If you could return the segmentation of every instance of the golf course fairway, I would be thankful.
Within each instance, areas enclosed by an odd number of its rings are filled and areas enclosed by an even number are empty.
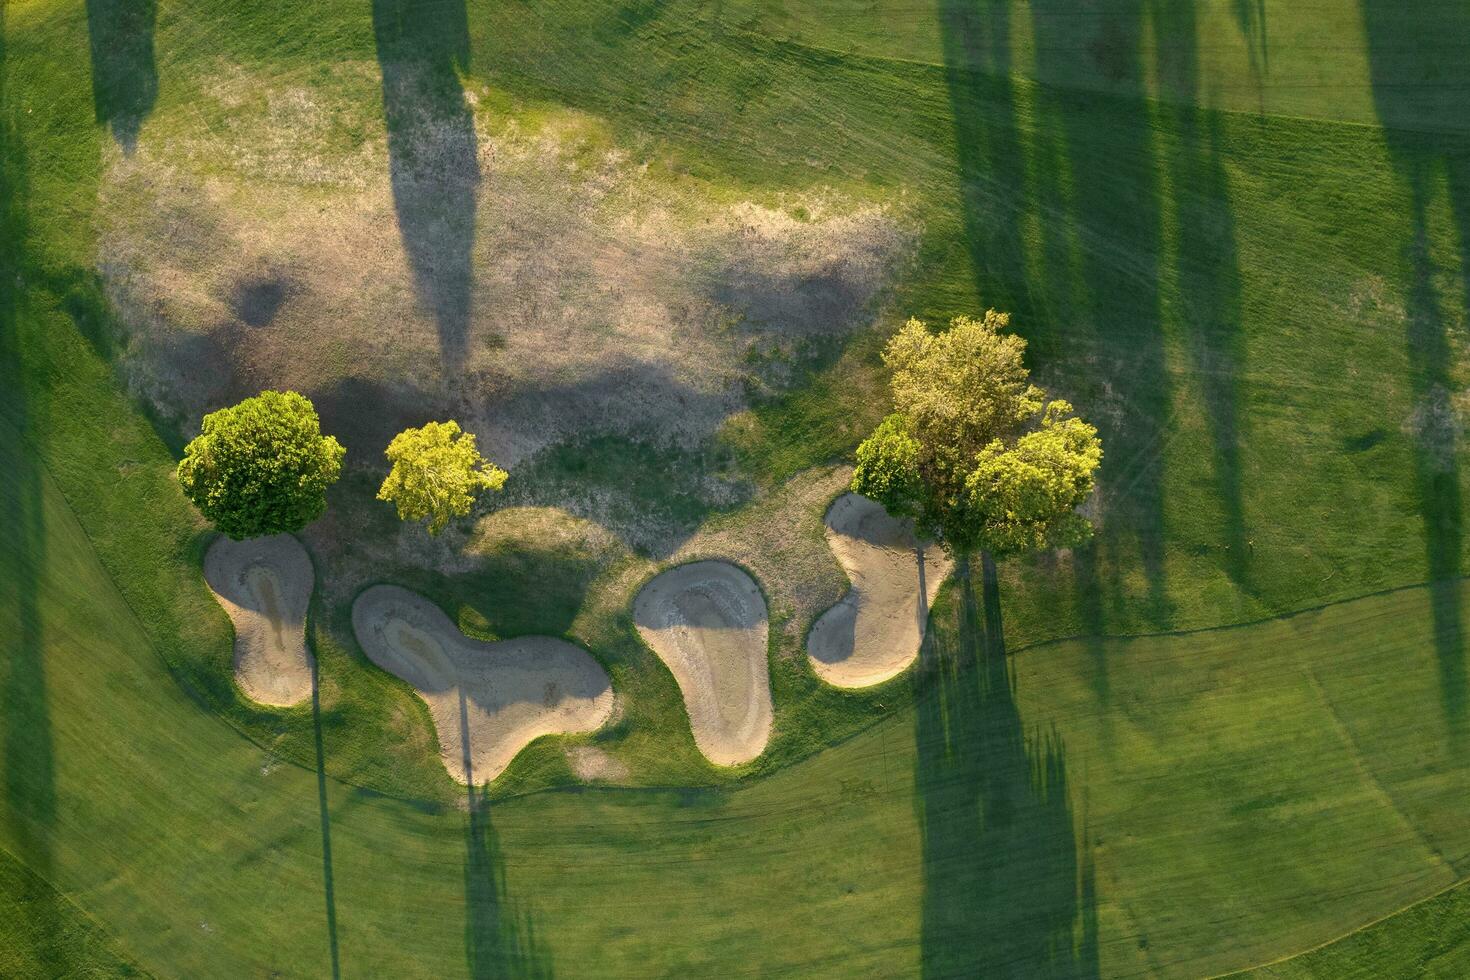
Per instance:
[[[1221,3],[1041,0],[546,0],[10,0],[0,13],[0,976],[30,977],[1101,976],[1470,976],[1470,532],[1470,15],[1463,0]],[[936,334],[990,309],[1007,313],[1032,380],[1095,427],[1104,452],[1080,544],[990,560],[910,553],[907,539],[877,534],[879,589],[840,517],[862,444],[896,411],[885,345],[914,317]],[[308,520],[286,538],[227,543],[188,498],[177,469],[205,416],[270,390],[299,391],[345,455]],[[508,478],[431,533],[380,497],[395,436],[452,417]],[[369,635],[415,618],[444,657],[394,660]],[[374,595],[412,613],[369,616]]]

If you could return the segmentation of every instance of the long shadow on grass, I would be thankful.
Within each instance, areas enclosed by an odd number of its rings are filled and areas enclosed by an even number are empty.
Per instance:
[[[1268,24],[1265,0],[1233,0],[1233,15],[1247,48],[1252,77],[1256,79],[1259,87],[1265,76],[1269,75],[1269,53]]]
[[[469,739],[469,722],[466,697],[461,690],[460,708],[463,760],[467,781],[466,860],[465,864],[466,954],[470,976],[476,980],[505,980],[509,978],[550,978],[552,974],[550,954],[537,940],[529,913],[518,913],[508,897],[503,859],[491,817],[488,787],[475,787]]]
[[[43,506],[42,472],[25,435],[42,430],[27,394],[27,363],[18,321],[26,229],[25,155],[10,91],[4,6],[0,6],[0,462],[0,629],[5,637],[4,656],[0,661],[0,764],[3,768],[5,845],[36,873],[49,880],[52,873],[51,829],[56,817],[55,774],[42,615],[37,591],[46,549]],[[55,977],[72,972],[65,951],[52,943],[34,952]],[[57,931],[49,920],[29,922],[25,932],[34,937],[55,938]],[[44,917],[47,903],[29,903],[21,907],[26,916]]]
[[[1037,288],[1051,291],[1048,308],[1067,311],[1069,319],[1056,326],[1063,370],[1085,412],[1097,423],[1107,452],[1098,480],[1106,511],[1092,557],[1097,582],[1078,587],[1107,587],[1119,600],[1128,569],[1141,565],[1149,589],[1144,614],[1157,626],[1170,620],[1165,588],[1163,495],[1164,453],[1170,403],[1170,380],[1165,364],[1159,282],[1162,220],[1161,185],[1141,50],[1146,11],[1143,0],[1107,4],[1095,17],[1079,17],[1065,0],[1037,0],[1030,5],[1038,55],[1037,131],[1055,144],[1034,166],[1040,197],[1056,201],[1062,212],[1048,217],[1051,238]],[[1085,59],[1118,96],[1064,88],[1078,58]]]
[[[1197,8],[1196,0],[1155,0],[1152,10],[1153,34],[1169,42],[1157,44],[1156,75],[1162,90],[1171,97],[1166,104],[1171,125],[1166,152],[1174,218],[1174,261],[1182,322],[1211,437],[1216,494],[1223,516],[1224,569],[1237,584],[1247,585],[1252,546],[1246,530],[1242,497],[1240,448],[1242,423],[1237,381],[1245,356],[1239,337],[1241,314],[1241,279],[1230,190],[1222,157],[1219,115],[1200,108]]]
[[[91,56],[94,109],[97,122],[108,126],[118,144],[129,154],[134,149],[142,122],[155,106],[158,83],[154,52],[156,0],[85,0]]]
[[[959,566],[951,599],[958,605],[957,618],[938,612],[925,639],[916,678],[917,800],[923,859],[922,962],[925,977],[1038,976],[1094,977],[1099,974],[1094,886],[1090,860],[1079,860],[1079,845],[1068,793],[1065,748],[1057,733],[1027,732],[1015,700],[1014,681],[1005,651],[995,567],[988,560],[983,567],[983,625],[968,564]]]
[[[1026,204],[1026,160],[1018,129],[1015,86],[1012,80],[1011,3],[1007,0],[944,0],[940,8],[946,86],[953,115],[962,208],[963,232],[979,298],[984,306],[1011,311],[1024,321],[1034,355],[1050,356],[1048,318],[1033,315],[1026,285],[1026,258],[1021,235]]]
[[[322,728],[319,681],[319,662],[313,648],[312,685],[312,702],[313,732],[316,761],[318,798],[322,844],[324,900],[333,980],[341,977],[335,897],[331,837],[331,824],[327,790],[324,743]]]
[[[460,73],[468,69],[470,52],[467,14],[463,0],[374,0],[372,8],[377,54],[381,70],[392,189],[398,225],[418,295],[436,321],[444,372],[451,382],[460,375],[468,350],[476,208],[480,178],[474,122],[460,82]]]
[[[1407,6],[1380,0],[1362,0],[1376,110],[1394,162],[1410,194],[1410,233],[1405,249],[1410,284],[1406,298],[1407,346],[1416,406],[1410,427],[1414,437],[1415,479],[1432,591],[1432,614],[1444,717],[1453,738],[1467,736],[1467,685],[1462,604],[1457,579],[1463,575],[1464,512],[1459,459],[1459,427],[1452,401],[1454,351],[1445,304],[1461,303],[1470,312],[1470,98],[1470,8],[1451,2],[1430,2]],[[1458,269],[1462,295],[1441,295],[1429,214],[1443,188],[1459,240]]]

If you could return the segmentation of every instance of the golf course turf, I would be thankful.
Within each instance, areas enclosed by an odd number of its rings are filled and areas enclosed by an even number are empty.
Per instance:
[[[12,0],[0,20],[0,974],[52,976],[1037,975],[1463,975],[1470,970],[1463,881],[1470,872],[1470,745],[1462,450],[1470,295],[1470,23],[1463,4],[1116,2],[785,2],[200,2]],[[877,350],[906,316],[944,321],[992,306],[1012,313],[1037,379],[1097,423],[1105,445],[1093,545],[1072,553],[957,569],[939,596],[915,666],[876,687],[839,691],[814,675],[803,640],[848,586],[822,528],[855,446],[887,409]],[[310,700],[284,709],[252,703],[234,683],[232,626],[202,576],[213,535],[181,497],[172,471],[202,395],[186,367],[203,363],[245,388],[297,367],[349,457],[324,519],[301,534],[317,574],[305,635],[316,670]],[[664,309],[697,346],[588,388],[575,360],[544,402],[524,399],[546,379],[506,369],[509,431],[481,436],[512,473],[504,496],[433,543],[374,500],[383,443],[415,400],[449,397],[413,372],[462,370],[466,403],[494,417],[489,303],[591,345],[605,324],[553,314],[515,291],[521,281],[599,282],[609,268],[631,280],[620,310]],[[357,647],[351,602],[380,582],[419,592],[475,641],[552,636],[586,649],[608,674],[619,707],[598,732],[535,740],[487,787],[464,787],[447,774],[427,705]],[[702,559],[739,565],[763,592],[769,617],[770,739],[751,762],[716,767],[698,750],[676,679],[638,635],[634,598],[661,572]],[[591,214],[545,269],[499,243],[522,213],[575,214]],[[401,365],[321,314],[344,295],[364,317],[406,311]],[[356,209],[382,217],[383,252],[353,254]],[[577,778],[570,753],[594,748],[619,776],[592,786]],[[320,321],[321,342],[284,348],[280,327]],[[683,402],[649,402],[647,431],[626,394],[641,385]],[[648,244],[665,228],[691,259],[681,264]],[[632,280],[667,272],[690,304]],[[349,289],[321,271],[390,270]],[[586,408],[603,389],[616,404],[603,428]]]

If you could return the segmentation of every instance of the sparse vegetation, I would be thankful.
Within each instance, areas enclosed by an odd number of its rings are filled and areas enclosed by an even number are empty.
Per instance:
[[[296,531],[320,517],[326,507],[325,492],[339,477],[345,451],[333,436],[323,436],[314,406],[299,393],[268,391],[204,416],[201,434],[188,444],[177,472],[184,493],[217,529],[235,540]]]

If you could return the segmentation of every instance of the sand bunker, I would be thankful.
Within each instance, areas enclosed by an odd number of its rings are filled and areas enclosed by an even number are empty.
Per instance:
[[[773,721],[767,657],[768,621],[764,598],[755,582],[740,568],[721,561],[700,561],[667,570],[648,583],[636,597],[634,612],[638,632],[669,668],[680,686],[698,748],[715,764],[732,765],[752,760],[764,750]]]
[[[911,522],[892,519],[879,504],[851,492],[839,498],[827,512],[827,542],[850,578],[851,588],[845,597],[817,620],[808,636],[807,649],[817,675],[838,687],[862,687],[884,682],[905,670],[918,654],[932,601],[953,565],[935,544],[919,550]]]
[[[589,653],[567,642],[546,636],[529,636],[491,643],[464,637],[442,610],[422,596],[397,586],[379,585],[365,590],[353,605],[353,625],[359,643],[372,662],[409,683],[430,707],[446,768],[459,782],[481,784],[495,779],[526,744],[543,735],[588,732],[600,727],[611,715],[615,700],[608,675]]]
[[[267,705],[287,706],[299,703],[311,695],[313,662],[306,646],[304,625],[314,580],[313,566],[303,545],[289,534],[236,541],[220,536],[204,557],[204,578],[235,626],[234,666],[237,683],[251,699]]]

